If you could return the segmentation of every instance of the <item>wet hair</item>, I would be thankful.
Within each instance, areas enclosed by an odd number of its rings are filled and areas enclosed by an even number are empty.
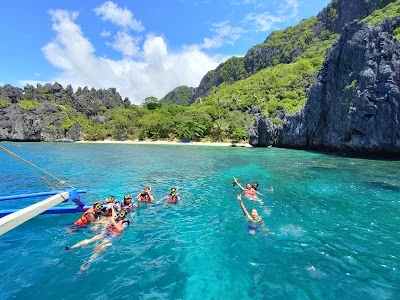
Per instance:
[[[259,185],[258,182],[254,182],[252,185],[253,189],[257,190]]]
[[[128,199],[132,199],[132,198],[131,194],[127,194],[125,195],[124,196],[124,200]]]
[[[128,226],[130,224],[130,220],[126,218],[122,221],[122,224],[127,223],[128,223]]]

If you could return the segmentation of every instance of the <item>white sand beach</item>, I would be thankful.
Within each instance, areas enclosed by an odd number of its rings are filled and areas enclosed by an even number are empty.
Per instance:
[[[212,146],[233,147],[253,147],[248,143],[238,143],[216,142],[184,142],[176,141],[158,140],[156,141],[148,140],[141,141],[137,140],[127,140],[123,141],[111,140],[103,140],[101,141],[78,141],[75,143],[104,143],[113,144],[111,143],[120,144],[138,144],[147,145],[145,144],[152,145],[171,145],[194,146]]]

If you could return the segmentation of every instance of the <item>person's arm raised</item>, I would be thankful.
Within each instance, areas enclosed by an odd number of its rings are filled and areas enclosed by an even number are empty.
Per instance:
[[[237,185],[243,190],[245,190],[245,188],[238,182],[236,177],[232,177],[234,178],[234,181],[236,184]]]
[[[251,217],[247,210],[246,209],[243,203],[241,195],[239,194],[237,197],[238,200],[241,208],[245,216],[249,219],[251,219]]]

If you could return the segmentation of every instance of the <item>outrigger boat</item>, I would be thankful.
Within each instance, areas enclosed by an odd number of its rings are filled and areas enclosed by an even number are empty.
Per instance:
[[[58,189],[53,191],[19,195],[5,196],[0,197],[0,202],[4,201],[25,199],[30,198],[49,197],[41,201],[21,209],[8,209],[0,210],[0,236],[7,232],[24,223],[38,215],[43,214],[62,214],[84,212],[92,206],[87,206],[85,202],[81,199],[80,195],[86,193],[86,190],[78,190],[67,182],[58,178],[51,174],[3,147],[0,145],[0,149],[4,151],[22,163],[34,169],[37,175],[39,170],[42,174],[40,178],[53,187]],[[56,206],[69,201],[73,201],[77,206]]]

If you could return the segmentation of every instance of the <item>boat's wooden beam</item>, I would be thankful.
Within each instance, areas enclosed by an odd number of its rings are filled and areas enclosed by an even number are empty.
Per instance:
[[[60,193],[40,202],[36,203],[32,205],[17,211],[2,218],[0,218],[0,235],[2,235],[43,212],[56,205],[67,200],[69,197],[69,192],[60,192]]]

